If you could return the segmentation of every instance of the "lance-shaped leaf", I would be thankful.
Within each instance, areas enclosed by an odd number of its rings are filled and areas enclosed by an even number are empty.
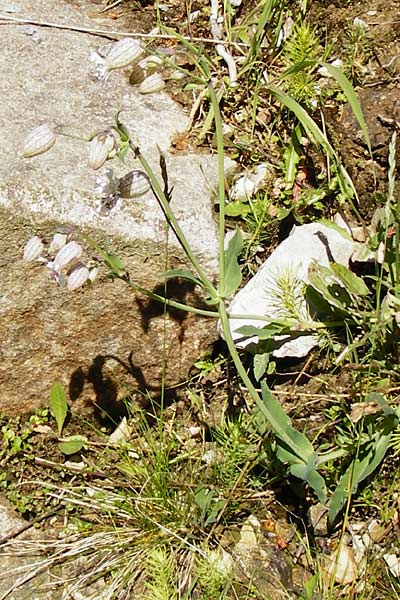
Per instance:
[[[56,383],[51,386],[50,392],[50,408],[52,416],[55,418],[57,424],[58,430],[58,434],[61,435],[68,409],[65,393],[61,384],[60,383]]]
[[[241,270],[238,262],[238,258],[241,253],[243,247],[243,243],[241,233],[237,228],[234,234],[229,241],[227,250],[225,250],[225,271],[222,289],[220,291],[220,297],[225,298],[231,296],[240,285],[242,278]]]

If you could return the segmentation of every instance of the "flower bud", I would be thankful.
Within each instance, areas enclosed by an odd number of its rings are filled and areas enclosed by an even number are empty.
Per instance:
[[[89,270],[86,266],[80,263],[71,270],[68,276],[67,283],[67,289],[71,291],[75,290],[84,285],[89,278]]]
[[[48,124],[44,124],[32,130],[26,137],[22,144],[20,153],[22,157],[26,158],[35,156],[43,153],[50,149],[55,144],[56,138],[55,134]]]
[[[61,248],[57,253],[54,259],[53,264],[53,268],[55,271],[59,271],[68,265],[73,262],[77,262],[82,255],[83,251],[82,246],[75,241],[71,241]]]
[[[139,87],[139,92],[143,94],[153,93],[160,91],[165,87],[165,83],[161,76],[157,73],[153,73],[153,74],[145,78]]]
[[[24,248],[23,259],[26,261],[33,261],[40,257],[43,251],[44,246],[41,240],[38,236],[34,236],[27,242]]]
[[[128,66],[130,64],[139,58],[143,52],[143,48],[137,41],[131,38],[124,38],[112,45],[108,53],[105,58],[104,63],[105,67],[108,71]]]
[[[99,271],[98,267],[93,267],[89,272],[89,279],[91,283],[93,283],[97,277]]]
[[[148,192],[151,187],[149,179],[147,175],[143,171],[137,170],[133,170],[120,179],[119,184],[119,193],[120,197],[125,198],[131,198],[140,196]]]
[[[67,235],[62,233],[56,233],[53,237],[48,249],[49,254],[52,255],[58,252],[67,242]]]
[[[111,153],[117,149],[117,143],[115,137],[111,130],[107,130],[99,133],[90,141],[89,154],[89,163],[91,168],[96,169],[100,168],[109,157]]]

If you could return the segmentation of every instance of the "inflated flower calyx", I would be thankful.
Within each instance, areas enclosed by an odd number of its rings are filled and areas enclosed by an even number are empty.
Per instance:
[[[73,268],[70,272],[68,276],[67,283],[67,289],[71,291],[75,290],[83,286],[87,282],[90,277],[90,271],[84,264],[80,263]]]
[[[39,258],[44,250],[44,246],[40,238],[36,235],[29,240],[26,244],[24,248],[23,259],[26,261],[33,261]]]
[[[27,135],[22,144],[20,153],[22,157],[29,158],[43,153],[50,149],[56,143],[56,136],[54,132],[47,123],[35,128]]]
[[[113,156],[117,148],[117,142],[112,130],[105,130],[95,135],[90,142],[89,149],[89,163],[90,167],[96,170],[102,166],[108,158]]]
[[[160,91],[165,87],[165,83],[161,76],[157,73],[153,73],[153,74],[145,78],[142,82],[139,87],[139,92],[143,94],[154,93]]]
[[[57,253],[54,259],[53,264],[53,268],[55,271],[59,271],[70,264],[79,260],[83,253],[83,249],[81,245],[75,241],[71,241],[61,248]]]
[[[112,45],[104,60],[104,66],[108,71],[125,67],[139,59],[143,52],[143,49],[139,42],[131,38],[124,38]]]
[[[125,198],[132,198],[137,197],[143,195],[150,190],[151,186],[148,176],[143,171],[137,170],[133,170],[120,179],[119,186],[119,193],[120,197]]]
[[[68,237],[67,234],[61,233],[56,233],[53,237],[48,249],[49,254],[54,254],[58,252],[67,242]]]

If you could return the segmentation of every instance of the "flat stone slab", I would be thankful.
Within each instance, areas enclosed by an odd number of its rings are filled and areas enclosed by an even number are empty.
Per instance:
[[[23,160],[17,151],[28,130],[45,122],[75,136],[86,137],[112,125],[117,111],[151,166],[159,174],[159,149],[165,153],[169,185],[173,189],[171,205],[194,251],[210,274],[215,273],[217,261],[217,228],[213,218],[211,197],[217,184],[216,157],[205,155],[169,153],[172,136],[188,127],[188,116],[164,93],[142,95],[129,83],[125,72],[112,72],[106,83],[96,80],[89,57],[91,52],[109,41],[95,35],[51,27],[6,22],[1,25],[3,51],[0,56],[0,120],[2,132],[2,159],[0,163],[0,335],[3,343],[0,354],[0,411],[10,414],[29,411],[46,401],[51,383],[58,379],[70,390],[70,399],[109,406],[134,385],[143,390],[159,388],[163,362],[168,357],[167,382],[172,385],[185,376],[200,352],[215,336],[215,325],[208,320],[178,315],[169,315],[166,329],[163,324],[162,308],[140,301],[120,282],[111,282],[100,275],[99,282],[76,293],[70,293],[50,282],[44,266],[22,262],[23,244],[36,233],[49,240],[58,225],[68,225],[91,234],[99,241],[107,239],[111,250],[121,255],[130,274],[145,288],[160,286],[160,272],[184,266],[185,260],[172,233],[167,236],[164,218],[151,192],[139,198],[119,201],[109,213],[99,210],[99,199],[94,195],[95,175],[88,165],[88,144],[67,137],[59,138],[49,153]],[[89,19],[91,4],[74,6],[63,1],[23,0],[12,2],[0,0],[0,15],[35,21],[39,20],[85,28],[104,29],[109,23]],[[141,165],[132,157],[127,157],[125,166],[116,159],[108,162],[118,177]],[[177,284],[176,294],[184,301],[189,290]]]

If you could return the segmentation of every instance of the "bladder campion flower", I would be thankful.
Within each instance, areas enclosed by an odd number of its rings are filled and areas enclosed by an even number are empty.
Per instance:
[[[143,48],[139,42],[131,38],[124,38],[119,41],[106,47],[106,52],[104,56],[102,56],[102,49],[91,54],[90,59],[96,63],[97,69],[97,78],[104,81],[108,78],[110,71],[128,66],[140,58],[143,52]]]
[[[122,198],[131,198],[140,196],[146,193],[151,187],[149,179],[147,175],[143,171],[139,170],[133,170],[120,179],[119,184],[119,193]]]
[[[44,247],[42,240],[36,235],[29,240],[26,244],[24,248],[23,259],[26,261],[32,261],[36,260],[41,257],[42,253],[43,253]]]
[[[35,128],[27,135],[22,144],[20,153],[22,157],[27,158],[35,156],[43,153],[50,149],[56,143],[56,136],[54,132],[47,123]]]
[[[90,142],[89,151],[89,164],[91,168],[96,169],[100,168],[108,158],[111,158],[115,153],[117,149],[117,141],[112,130],[109,129],[98,133],[94,136]]]
[[[53,262],[52,267],[54,271],[61,271],[65,267],[70,265],[78,261],[82,255],[83,249],[81,245],[75,241],[70,241],[58,251],[55,257]]]
[[[84,285],[90,277],[90,273],[88,268],[82,263],[78,263],[69,273],[67,281],[67,289],[71,291],[75,290]]]

